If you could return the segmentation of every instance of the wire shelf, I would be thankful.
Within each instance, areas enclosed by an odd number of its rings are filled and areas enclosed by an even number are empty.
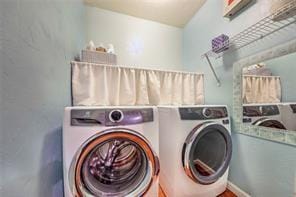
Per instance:
[[[211,50],[201,56],[206,59],[210,67],[217,82],[218,87],[221,83],[209,58],[209,57],[214,58],[218,58],[222,57],[224,53],[228,53],[242,48],[264,38],[278,31],[291,25],[296,23],[296,0],[291,1],[275,11],[275,12],[259,21],[253,25],[234,36],[229,39],[229,45],[228,49],[220,53],[216,53],[212,50]],[[223,47],[224,43],[221,43],[221,47]]]
[[[229,39],[229,49],[224,51],[225,52],[216,53],[211,50],[201,56],[206,58],[206,56],[211,57],[217,58],[221,57],[224,53],[234,51],[242,48],[264,38],[290,25],[295,24],[296,20],[296,15],[292,14],[296,12],[296,0],[294,0],[282,7],[272,14],[266,17],[238,34],[234,36]]]

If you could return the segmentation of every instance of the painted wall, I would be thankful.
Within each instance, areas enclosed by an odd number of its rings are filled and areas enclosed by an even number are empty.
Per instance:
[[[1,106],[1,115],[3,119],[1,126],[1,140],[0,147],[2,159],[1,170],[1,180],[3,184],[1,196],[12,197],[26,196],[35,197],[63,196],[62,183],[62,162],[61,129],[64,107],[70,105],[70,62],[84,45],[84,7],[81,0],[54,1],[40,0],[28,1],[11,0],[7,1],[1,1],[0,5],[2,42],[1,55]]]
[[[245,9],[242,13],[231,20],[226,19],[222,17],[222,11],[223,1],[212,0],[208,0],[200,10],[184,28],[183,37],[183,63],[186,70],[204,72],[205,74],[205,101],[209,104],[228,104],[232,110],[232,67],[233,63],[242,58],[260,51],[265,50],[272,46],[288,41],[296,37],[295,32],[295,27],[284,30],[240,50],[224,56],[218,60],[213,59],[213,64],[222,83],[221,87],[216,87],[216,82],[205,59],[201,59],[201,55],[210,49],[211,45],[211,39],[223,33],[232,36],[248,27],[269,13],[270,5],[271,0],[261,0],[253,1],[252,5]],[[234,133],[233,136],[234,149],[233,156],[230,168],[230,175],[229,179],[234,183],[253,196],[264,197],[293,196],[295,186],[296,166],[296,148],[286,145],[263,140]]]
[[[296,71],[296,53],[292,53],[294,54],[291,54],[274,59],[265,62],[268,68],[270,68],[273,74],[281,77],[282,95],[282,101],[285,102],[296,102],[296,93],[295,89],[296,79],[295,75]]]
[[[74,59],[85,45],[86,34],[97,42],[114,43],[118,54],[119,63],[124,64],[150,65],[154,64],[163,68],[181,69],[182,30],[180,29],[136,18],[91,8],[86,9],[81,0],[53,1],[42,0],[26,1],[11,0],[0,2],[0,67],[0,131],[1,136],[0,151],[0,196],[14,197],[23,196],[63,196],[62,183],[62,157],[61,132],[63,108],[70,105],[70,67],[69,62]],[[104,27],[103,31],[97,26]]]
[[[0,177],[5,177],[4,176],[3,171],[4,170],[3,166],[2,162],[3,164],[2,154],[3,150],[2,149],[1,144],[3,144],[4,134],[2,127],[2,112],[1,114],[2,108],[3,104],[2,106],[3,101],[2,97],[3,93],[2,87],[3,81],[3,69],[2,71],[3,65],[3,56],[2,58],[3,43],[2,45],[3,37],[2,16],[2,11],[1,2],[0,5]],[[2,178],[0,180],[0,196],[3,196],[1,195],[2,193],[3,182]]]
[[[102,42],[106,47],[109,42],[114,45],[118,58],[118,64],[142,66],[150,66],[158,68],[178,69],[182,69],[182,29],[142,19],[97,8],[90,7],[86,6],[86,37],[88,41],[93,40],[98,45]]]

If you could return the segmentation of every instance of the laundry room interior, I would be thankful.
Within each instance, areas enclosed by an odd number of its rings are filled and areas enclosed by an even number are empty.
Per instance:
[[[0,0],[0,197],[78,197],[93,196],[120,197],[124,196],[175,197],[296,197],[296,0],[117,0]]]

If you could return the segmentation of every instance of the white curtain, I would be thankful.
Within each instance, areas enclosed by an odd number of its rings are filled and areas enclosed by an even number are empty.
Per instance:
[[[278,76],[262,76],[248,75],[244,75],[243,78],[243,91],[242,95],[243,99],[243,103],[247,104],[248,103],[276,103],[281,102],[281,84],[280,77]]]
[[[204,92],[203,81],[204,77],[202,74],[183,72],[134,68],[122,66],[114,66],[80,62],[72,62],[72,87],[73,105],[82,105],[93,106],[100,105],[104,106],[109,105],[187,105],[204,104]]]

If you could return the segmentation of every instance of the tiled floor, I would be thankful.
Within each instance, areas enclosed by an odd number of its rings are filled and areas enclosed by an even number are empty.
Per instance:
[[[219,197],[238,197],[236,195],[229,190],[228,189],[223,193],[218,196]],[[159,197],[166,197],[166,196],[161,187],[159,187]]]

